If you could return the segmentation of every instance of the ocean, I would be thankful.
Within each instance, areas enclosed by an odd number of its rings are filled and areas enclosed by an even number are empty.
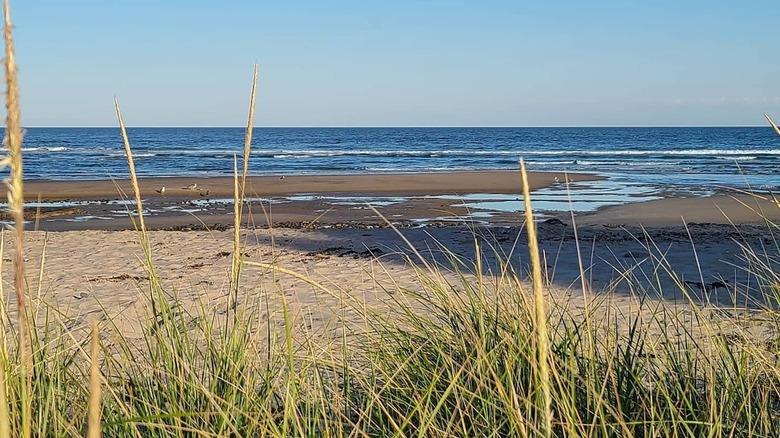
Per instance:
[[[440,172],[488,169],[516,169],[520,158],[524,158],[529,169],[596,173],[610,176],[613,180],[665,186],[712,187],[722,185],[763,189],[780,187],[780,138],[768,127],[695,127],[573,128],[255,128],[250,165],[251,175],[332,174],[419,172]],[[27,128],[23,153],[26,178],[52,180],[127,178],[128,172],[119,128]],[[129,128],[129,133],[139,176],[223,176],[232,174],[234,153],[241,157],[244,139],[244,128]]]

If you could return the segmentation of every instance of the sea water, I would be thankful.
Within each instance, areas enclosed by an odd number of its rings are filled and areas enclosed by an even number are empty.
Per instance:
[[[668,186],[706,187],[729,186],[771,189],[780,186],[780,138],[768,127],[693,127],[573,128],[255,128],[249,170],[253,175],[347,174],[516,169],[521,156],[530,170],[548,170],[605,174],[615,181]],[[128,173],[124,149],[118,128],[27,128],[24,140],[23,160],[27,179],[61,180],[126,178]],[[244,137],[244,128],[128,128],[139,176],[224,176],[232,174],[234,156],[241,160]]]

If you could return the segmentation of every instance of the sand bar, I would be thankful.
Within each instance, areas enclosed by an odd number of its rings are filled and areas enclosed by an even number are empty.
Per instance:
[[[326,194],[330,193],[357,194],[453,194],[476,193],[520,193],[522,188],[519,171],[480,171],[474,172],[339,175],[270,176],[254,176],[247,179],[247,194],[259,196],[285,195],[305,193]],[[85,199],[119,198],[121,193],[130,194],[132,190],[128,180],[47,181],[45,180],[25,181],[25,197],[28,201],[41,200]],[[205,178],[173,177],[169,178],[147,178],[138,180],[142,196],[155,196],[162,187],[166,188],[165,195],[171,197],[186,197],[208,191],[212,197],[233,197],[234,178],[224,177]],[[553,184],[556,177],[562,181],[565,177],[563,172],[534,172],[529,175],[529,183],[532,190]],[[599,180],[600,176],[588,174],[568,174],[570,181]],[[196,190],[187,189],[191,184],[197,184]],[[5,196],[4,186],[0,191]]]
[[[780,205],[769,195],[753,195],[736,192],[732,195],[720,194],[708,197],[692,198],[666,198],[644,202],[628,204],[603,209],[593,214],[580,216],[577,221],[582,226],[605,224],[652,227],[667,226],[677,226],[689,223],[733,224],[763,224],[767,221],[780,224]]]
[[[384,216],[396,222],[405,220],[409,226],[420,220],[454,220],[471,215],[460,200],[431,198],[439,195],[452,196],[485,193],[519,196],[522,186],[519,171],[469,172],[356,175],[264,176],[248,178],[246,196],[253,200],[246,214],[250,224],[264,226],[270,223],[285,227],[307,227],[318,224],[346,223],[356,225],[367,223],[384,224],[385,220],[370,210],[366,202],[376,202]],[[28,204],[41,200],[44,205],[30,204],[25,211],[29,229],[55,231],[78,230],[128,230],[134,227],[130,214],[134,207],[126,203],[132,192],[129,180],[100,180],[96,181],[29,181],[25,183],[25,196]],[[158,178],[142,179],[139,183],[146,213],[146,223],[149,229],[187,230],[196,229],[222,229],[232,226],[234,182],[232,178]],[[567,178],[572,182],[599,181],[602,177],[589,174],[569,174],[550,172],[533,172],[528,177],[531,191],[559,184]],[[377,197],[396,197],[390,205]],[[10,221],[8,214],[0,214],[0,221]],[[512,223],[517,222],[519,215],[515,213],[509,219]]]

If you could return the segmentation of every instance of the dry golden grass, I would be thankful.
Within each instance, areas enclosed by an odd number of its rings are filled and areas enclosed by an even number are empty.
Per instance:
[[[101,398],[101,382],[100,359],[99,355],[100,349],[100,335],[97,322],[93,322],[92,333],[90,359],[90,386],[88,406],[88,425],[87,438],[98,438],[102,435],[101,430],[101,411],[102,407]]]
[[[527,171],[523,160],[521,158],[520,165],[525,212],[525,222],[527,230],[531,267],[531,277],[533,292],[533,300],[535,320],[536,348],[538,362],[536,363],[541,395],[543,402],[543,408],[542,413],[544,414],[542,434],[546,437],[552,436],[552,399],[550,385],[551,374],[550,369],[550,362],[548,358],[550,347],[549,336],[547,330],[547,313],[545,307],[544,285],[542,277],[542,265],[539,251],[535,220],[533,214]]]
[[[4,39],[6,56],[4,62],[6,81],[6,106],[7,112],[4,145],[9,154],[3,164],[11,167],[10,180],[7,181],[9,210],[13,216],[15,230],[14,281],[17,303],[18,335],[18,350],[21,355],[21,373],[25,378],[26,383],[23,387],[21,396],[23,425],[22,436],[27,437],[31,436],[31,383],[32,359],[29,347],[29,326],[27,319],[25,275],[24,256],[24,202],[22,148],[22,132],[20,119],[19,94],[13,37],[13,27],[11,19],[9,0],[4,0]]]
[[[231,263],[231,307],[236,299],[238,285],[240,280],[242,261],[243,260],[240,241],[240,232],[242,221],[243,204],[246,194],[245,192],[253,134],[254,116],[258,75],[258,66],[255,62],[253,74],[253,79],[250,96],[250,101],[243,153],[242,171],[239,184],[236,164],[234,159],[234,176],[235,180],[234,197],[234,245]]]

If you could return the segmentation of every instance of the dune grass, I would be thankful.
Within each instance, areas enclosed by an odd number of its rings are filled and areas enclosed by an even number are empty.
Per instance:
[[[33,370],[33,365],[28,344],[30,336],[27,318],[24,254],[24,238],[22,136],[19,103],[19,93],[9,1],[3,0],[4,22],[4,39],[6,56],[4,61],[6,84],[6,125],[4,146],[8,154],[1,164],[10,168],[10,178],[5,183],[8,189],[8,208],[13,218],[15,226],[14,281],[14,288],[16,295],[18,328],[17,341],[17,351],[20,357],[19,366],[19,373],[23,378],[25,383],[20,386],[20,415],[22,424],[20,436],[29,437],[31,433],[32,411],[31,374]],[[7,418],[0,418],[0,430],[6,429]],[[1,398],[0,403],[6,403]],[[0,414],[6,414],[3,410]]]
[[[5,144],[10,154],[2,163],[11,167],[10,208],[15,214],[14,251],[16,311],[2,301],[0,359],[0,438],[20,436],[159,437],[288,436],[464,436],[526,437],[545,436],[780,436],[780,369],[778,341],[780,315],[770,304],[759,313],[764,326],[771,328],[771,336],[757,339],[749,330],[735,329],[731,318],[691,301],[693,323],[662,303],[637,290],[640,312],[624,314],[609,304],[609,290],[577,311],[544,283],[526,180],[519,184],[524,190],[532,276],[530,280],[502,255],[495,271],[487,275],[481,261],[484,250],[478,242],[475,259],[463,259],[442,246],[448,265],[410,258],[405,261],[417,271],[417,285],[387,292],[395,304],[389,312],[365,308],[348,291],[338,290],[280,266],[246,261],[242,259],[241,220],[254,106],[255,72],[241,175],[235,162],[235,231],[227,309],[210,309],[205,303],[193,312],[157,278],[132,159],[132,150],[117,102],[116,107],[138,210],[138,232],[147,274],[147,313],[142,319],[142,343],[131,341],[109,317],[82,332],[63,323],[68,317],[42,304],[26,306],[22,201],[21,133],[9,9],[5,0],[6,79],[8,115]],[[257,327],[276,327],[247,299],[239,301],[242,265],[266,269],[250,280],[273,285],[292,277],[339,299],[363,318],[364,331],[352,333],[345,322],[341,338],[299,337],[296,327],[304,323],[292,313],[282,292],[283,325],[262,343]],[[774,253],[759,254],[745,247],[746,266],[760,280],[769,304],[780,289]],[[654,258],[655,268],[673,270],[660,256]]]

